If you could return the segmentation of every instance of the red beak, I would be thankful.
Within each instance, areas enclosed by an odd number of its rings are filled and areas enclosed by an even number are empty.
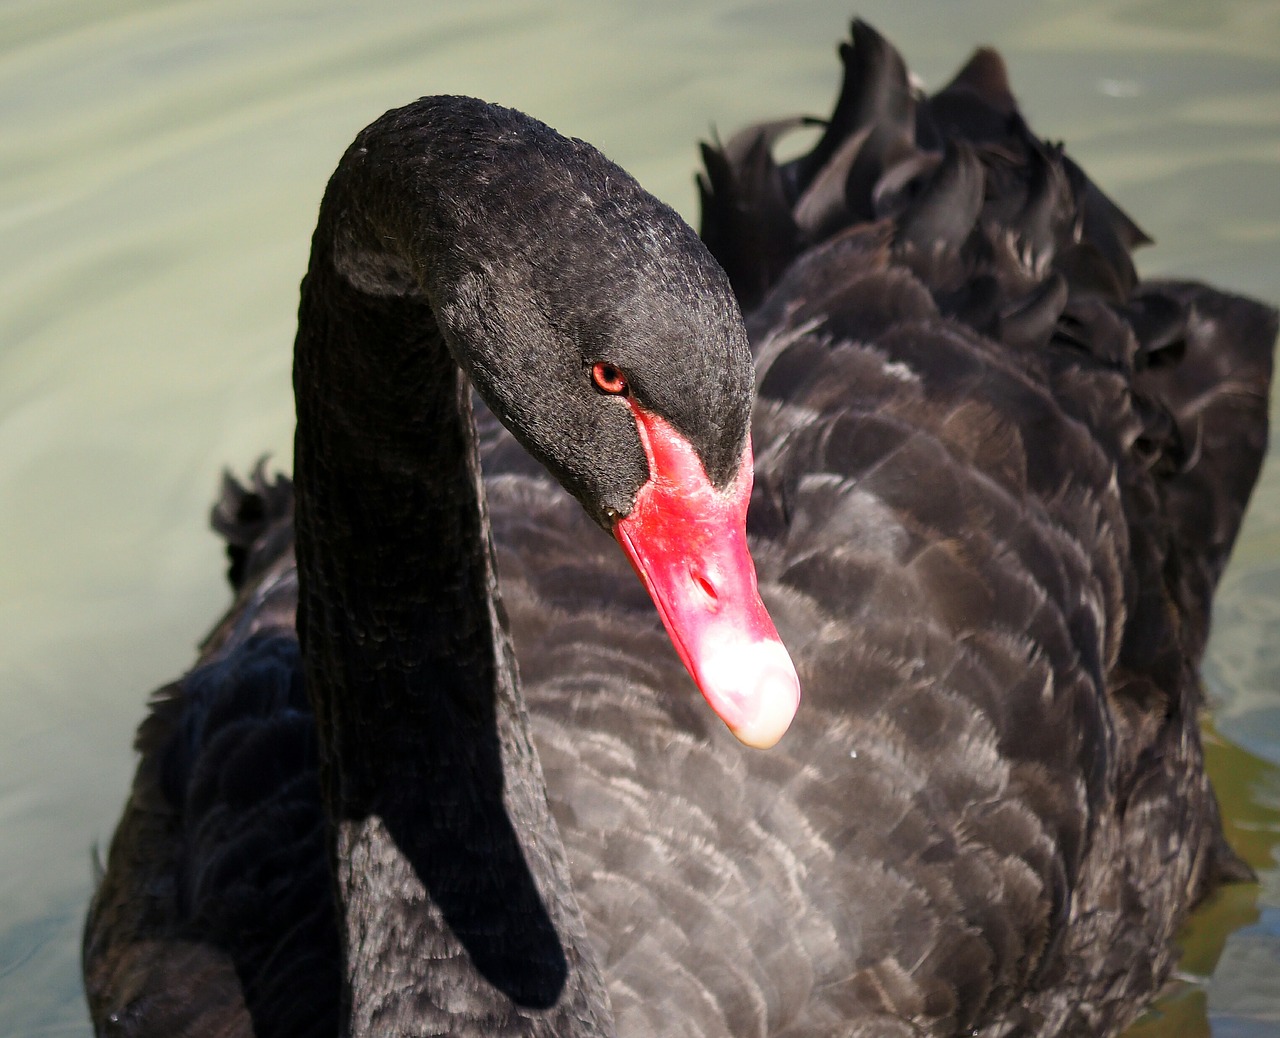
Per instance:
[[[663,420],[631,402],[649,464],[650,478],[640,489],[631,513],[614,524],[615,535],[651,596],[676,650],[713,711],[742,743],[763,749],[774,745],[786,731],[798,706],[800,690],[795,668],[760,597],[746,538],[746,517],[753,477],[752,456],[749,444],[734,482],[724,491],[714,488],[690,443]]]

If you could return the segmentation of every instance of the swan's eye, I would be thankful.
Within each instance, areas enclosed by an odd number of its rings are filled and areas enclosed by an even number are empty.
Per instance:
[[[608,394],[625,395],[628,389],[626,378],[618,368],[612,364],[605,362],[594,363],[591,370],[592,380],[598,389]]]

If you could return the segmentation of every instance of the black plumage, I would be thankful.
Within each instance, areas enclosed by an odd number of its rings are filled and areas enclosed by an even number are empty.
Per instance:
[[[779,166],[769,150],[789,120],[705,149],[703,236],[745,308],[760,389],[751,424],[757,470],[750,522],[762,590],[799,670],[806,697],[789,735],[771,752],[744,751],[704,709],[623,557],[593,520],[628,477],[624,435],[554,437],[533,413],[522,436],[588,508],[582,510],[482,407],[477,416],[489,522],[535,753],[514,691],[501,683],[474,725],[461,694],[441,703],[400,679],[423,649],[389,636],[405,628],[469,645],[463,664],[502,671],[503,628],[471,615],[463,637],[443,632],[429,596],[489,575],[474,531],[462,568],[391,532],[458,525],[456,503],[398,482],[433,405],[466,417],[468,397],[453,381],[426,388],[420,361],[440,344],[423,328],[413,265],[348,248],[361,266],[332,281],[313,264],[300,339],[298,502],[308,513],[303,627],[308,684],[323,683],[319,776],[290,623],[297,591],[287,482],[228,483],[214,521],[229,544],[237,602],[205,646],[202,666],[159,695],[138,736],[143,761],[86,929],[86,979],[100,1034],[245,1034],[335,1034],[344,974],[356,1033],[580,1033],[723,1035],[1104,1034],[1132,1019],[1170,971],[1175,929],[1205,891],[1246,871],[1225,845],[1198,743],[1199,673],[1213,595],[1264,452],[1275,311],[1194,282],[1141,282],[1129,254],[1146,237],[1062,151],[1027,130],[995,52],[983,50],[936,96],[913,91],[899,55],[868,26],[856,22],[840,100],[813,152]],[[688,364],[659,356],[649,371],[688,373],[651,390],[697,442],[734,447],[737,342],[710,274],[697,261],[670,292],[696,309],[672,318],[624,273],[604,286],[624,292],[648,349],[678,324]],[[570,322],[585,356],[619,330],[589,254],[589,217],[574,218],[555,258],[565,289],[517,277],[533,216],[514,237],[483,237],[487,269],[514,269],[460,323],[520,309],[504,291],[587,303]],[[358,314],[413,340],[403,363],[377,372],[376,350],[336,352],[330,384],[355,400],[339,420],[330,397],[311,394],[308,334],[340,342]],[[326,810],[337,832],[334,874],[345,903],[382,901],[334,928],[323,834]],[[627,187],[623,226],[657,220],[669,249],[688,252],[678,229]],[[366,222],[385,235],[437,234],[379,214],[388,173],[376,169]],[[479,366],[482,391],[507,372],[530,400],[547,371],[505,368],[497,355]],[[603,483],[569,452],[548,457],[545,439],[624,460]],[[414,147],[422,108],[392,119],[394,148]],[[547,167],[548,188],[526,212],[554,210],[559,175]],[[548,153],[596,168],[577,146],[550,144]],[[558,831],[540,814],[541,774]],[[345,501],[337,529],[323,495]]]

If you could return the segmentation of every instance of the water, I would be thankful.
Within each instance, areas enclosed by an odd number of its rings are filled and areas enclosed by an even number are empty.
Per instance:
[[[343,147],[372,116],[426,92],[467,92],[515,105],[599,146],[691,218],[696,139],[771,114],[826,111],[838,76],[833,47],[852,12],[829,0],[438,3],[419,2],[5,0],[0,11],[0,659],[0,1035],[87,1035],[78,977],[78,926],[91,881],[90,846],[109,837],[134,765],[128,747],[147,691],[180,672],[225,599],[218,548],[203,522],[222,465],[244,468],[266,450],[287,463],[292,422],[288,365],[297,286],[322,185]],[[1141,257],[1145,273],[1188,273],[1280,301],[1280,9],[1276,3],[1191,0],[1022,4],[1016,0],[875,0],[858,11],[894,39],[927,82],[940,83],[979,41],[1004,50],[1025,107],[1040,133],[1060,139],[1161,244]],[[1218,706],[1210,758],[1235,843],[1261,872],[1263,884],[1230,890],[1197,917],[1188,933],[1184,983],[1140,1035],[1280,1035],[1280,647],[1280,464],[1265,477],[1222,592],[1207,677]]]

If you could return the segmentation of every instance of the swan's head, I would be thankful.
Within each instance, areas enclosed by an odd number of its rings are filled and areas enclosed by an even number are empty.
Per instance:
[[[799,703],[799,679],[758,592],[745,532],[753,469],[749,434],[755,371],[741,315],[725,275],[684,220],[596,151],[520,114],[454,98],[447,101],[461,143],[446,145],[447,183],[430,234],[451,244],[427,275],[429,297],[450,348],[488,404],[518,438],[620,543],[654,601],[678,652],[709,704],[741,741],[769,747],[783,735]]]

